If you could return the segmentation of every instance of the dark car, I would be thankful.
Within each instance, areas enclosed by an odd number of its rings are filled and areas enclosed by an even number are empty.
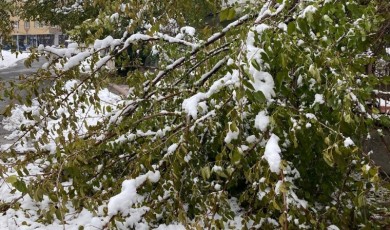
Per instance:
[[[11,46],[8,44],[2,46],[2,50],[8,50],[6,51],[11,50]]]

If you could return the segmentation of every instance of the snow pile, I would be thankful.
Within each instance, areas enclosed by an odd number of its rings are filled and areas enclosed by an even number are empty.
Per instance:
[[[266,131],[270,121],[269,116],[268,117],[266,111],[262,111],[260,112],[259,112],[255,119],[255,127],[261,131],[264,132]]]
[[[72,230],[78,230],[81,225],[85,226],[89,230],[96,229],[96,226],[92,221],[94,214],[86,209],[85,208],[79,211],[78,215],[66,215],[64,219],[66,223],[64,226],[59,219],[50,224],[40,222],[39,219],[41,216],[41,210],[49,210],[53,203],[46,194],[42,196],[42,201],[38,202],[34,201],[29,195],[22,195],[20,191],[15,191],[11,184],[6,181],[5,176],[10,177],[18,175],[16,171],[10,168],[9,168],[7,172],[3,172],[5,177],[0,177],[0,203],[12,202],[22,198],[20,209],[11,207],[4,210],[0,216],[0,229],[9,229],[13,230],[20,229],[38,229],[53,230],[66,228]],[[44,173],[42,168],[33,163],[26,165],[26,168],[29,172],[29,176],[23,177],[27,184],[31,178],[30,175],[41,175]],[[70,212],[74,213],[76,211],[72,206],[70,201],[66,205]],[[97,211],[98,215],[103,215],[102,209]],[[69,186],[69,182],[64,182],[62,186]],[[0,160],[0,165],[6,165],[6,163]]]
[[[273,172],[279,174],[280,168],[281,158],[280,153],[281,155],[281,150],[278,144],[279,138],[279,137],[274,134],[272,134],[266,145],[264,154],[263,158],[264,157],[268,163],[270,167],[271,172]]]
[[[115,196],[111,198],[108,204],[108,215],[111,216],[118,214],[119,212],[123,215],[128,215],[130,210],[133,204],[143,202],[141,201],[145,198],[141,195],[137,194],[137,188],[139,187],[147,180],[154,183],[160,179],[160,171],[153,172],[149,171],[147,174],[139,176],[135,179],[125,180],[122,184],[122,189],[121,193],[120,193]]]
[[[346,147],[355,146],[354,142],[352,140],[350,137],[347,137],[344,141],[344,146]]]
[[[115,196],[110,198],[108,205],[108,215],[111,217],[119,213],[123,216],[127,216],[125,224],[127,228],[144,229],[148,228],[148,223],[143,219],[143,215],[150,209],[144,206],[142,207],[133,208],[133,205],[141,203],[145,197],[137,193],[137,188],[141,186],[147,180],[153,183],[159,182],[160,176],[160,171],[151,172],[150,170],[147,174],[141,175],[134,179],[126,180],[122,183],[122,191]]]
[[[158,230],[184,230],[186,229],[183,225],[179,224],[172,224],[168,225],[164,224],[162,224],[157,228],[155,229]]]
[[[252,82],[252,84],[256,91],[261,91],[267,99],[269,101],[271,101],[273,96],[275,96],[274,87],[274,82],[273,78],[268,72],[260,71],[256,70],[252,65],[250,68],[250,72],[254,78],[254,82]]]
[[[3,69],[15,66],[18,61],[28,58],[30,54],[28,53],[20,53],[18,54],[12,53],[9,51],[0,50],[1,53],[0,58],[0,69]]]
[[[315,99],[313,105],[317,103],[320,104],[324,104],[325,103],[324,98],[325,97],[321,94],[315,94]]]

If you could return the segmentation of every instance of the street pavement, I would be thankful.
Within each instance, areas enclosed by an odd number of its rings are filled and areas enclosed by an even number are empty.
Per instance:
[[[41,58],[38,62],[34,62],[30,68],[25,67],[24,62],[24,60],[17,62],[15,66],[8,68],[4,69],[0,69],[0,80],[1,82],[5,82],[18,81],[20,75],[28,75],[34,73],[45,63],[45,59]],[[3,137],[9,134],[9,132],[3,129],[1,122],[3,118],[4,117],[0,115],[0,145],[5,144],[11,142]],[[2,100],[4,101],[0,101],[0,110],[2,113],[4,109],[10,102],[10,100]]]

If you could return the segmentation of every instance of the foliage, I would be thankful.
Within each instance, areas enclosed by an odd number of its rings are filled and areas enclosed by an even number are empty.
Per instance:
[[[16,3],[24,6],[20,8],[18,13],[20,17],[34,21],[43,22],[52,25],[57,25],[61,27],[64,31],[71,29],[76,25],[80,24],[85,20],[98,15],[100,9],[105,7],[104,3],[100,1],[92,1],[88,0],[84,1],[76,0],[59,1],[55,0],[31,0],[21,1],[17,0]]]
[[[32,78],[25,79],[20,87],[26,97],[18,97],[31,108],[24,108],[24,118],[16,121],[16,108],[8,107],[5,123],[17,125],[13,135],[19,138],[8,150],[16,157],[6,159],[15,171],[2,169],[6,182],[13,185],[26,199],[49,204],[37,211],[41,222],[48,224],[56,219],[65,225],[71,221],[65,217],[71,212],[89,212],[95,217],[90,224],[102,228],[180,227],[193,228],[272,228],[294,229],[299,228],[324,229],[330,226],[346,229],[379,227],[370,219],[376,210],[365,201],[366,193],[375,190],[379,181],[378,172],[360,146],[369,128],[380,117],[367,104],[372,98],[372,92],[379,80],[364,67],[386,55],[383,51],[373,54],[369,51],[381,41],[382,49],[389,44],[386,36],[377,32],[387,28],[386,14],[378,12],[379,6],[389,6],[381,1],[364,2],[344,0],[336,1],[254,1],[228,6],[221,3],[210,6],[214,12],[220,12],[219,23],[209,30],[194,19],[191,3],[171,1],[110,1],[109,5],[97,0],[90,3],[104,5],[95,19],[93,14],[71,32],[77,43],[64,50],[41,47],[31,60],[44,53],[50,62]],[[125,80],[131,91],[127,96],[111,105],[103,104],[98,92],[109,84],[111,75],[104,64],[121,56],[121,63],[126,67],[128,47],[139,49],[147,43],[158,60],[157,68],[129,71]],[[91,125],[86,118],[91,110],[101,118]],[[90,64],[90,72],[78,67],[84,58]],[[42,82],[52,81],[52,88],[39,87]],[[16,97],[13,90],[5,90],[7,96]],[[29,151],[19,158],[16,151]],[[10,207],[20,209],[17,201]],[[31,173],[32,161],[36,170]],[[192,26],[199,30],[194,35]]]
[[[8,38],[8,36],[12,30],[12,25],[9,19],[9,17],[12,11],[12,7],[9,3],[4,0],[1,0],[0,3],[0,41],[2,41]],[[0,45],[4,45],[2,44],[0,44]]]

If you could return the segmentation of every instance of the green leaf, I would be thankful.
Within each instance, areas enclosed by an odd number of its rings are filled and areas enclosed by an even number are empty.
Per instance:
[[[225,178],[229,178],[228,177],[224,171],[218,170],[215,172],[218,176]]]
[[[58,202],[58,198],[56,194],[54,192],[50,192],[48,195],[50,200],[54,202]]]
[[[285,225],[287,220],[287,215],[286,217],[287,214],[286,213],[282,213],[279,217],[279,222],[281,226],[284,226]]]
[[[288,72],[286,71],[281,71],[277,73],[276,80],[276,86],[279,91],[281,87],[285,78],[286,80],[288,77]]]
[[[17,181],[13,183],[13,186],[19,191],[23,193],[27,193],[28,192],[27,187],[24,181],[18,180]]]
[[[7,177],[5,181],[8,183],[13,184],[18,180],[16,179],[18,179],[16,175],[12,175],[12,176]]]
[[[295,32],[296,28],[295,22],[290,22],[287,27],[287,31],[288,35],[291,35]]]
[[[282,53],[279,55],[280,61],[280,62],[283,68],[286,68],[287,66],[287,58],[286,54]]]
[[[41,188],[37,188],[37,189],[34,194],[34,199],[37,201],[42,201],[43,199],[43,190]]]
[[[226,10],[222,10],[219,14],[219,19],[221,22],[225,21],[228,15],[228,9],[224,9]]]
[[[350,114],[347,114],[344,116],[345,122],[350,123],[352,122],[352,119]]]
[[[62,220],[63,218],[62,212],[61,212],[60,208],[57,208],[55,212],[55,214],[58,220]]]
[[[256,60],[257,59],[252,59],[251,63],[254,68],[259,71],[261,70],[261,68],[259,64]]]
[[[253,92],[254,99],[259,103],[265,103],[267,101],[265,96],[262,91],[255,91],[257,92]]]
[[[361,195],[360,193],[357,199],[358,203],[357,201],[358,205],[357,205],[359,208],[365,206],[366,204],[366,202],[365,193],[361,193]]]
[[[385,115],[381,116],[380,115],[379,122],[380,124],[385,127],[389,128],[390,126],[390,117]]]
[[[254,90],[255,90],[252,84],[248,81],[244,79],[242,82],[244,86],[248,88],[248,89],[253,91]],[[250,91],[249,91],[250,93],[252,92]]]
[[[204,180],[208,180],[209,179],[211,175],[211,171],[209,166],[206,166],[201,169],[201,174]]]
[[[275,199],[272,200],[272,204],[274,208],[274,209],[279,210],[281,210],[280,206],[278,204]]]
[[[327,149],[324,151],[323,152],[323,158],[328,165],[332,167],[334,166],[334,160],[331,150]]]
[[[239,152],[238,150],[234,150],[232,154],[231,160],[232,162],[232,164],[239,164],[242,157],[242,156]]]
[[[234,8],[230,8],[230,11],[229,9],[228,14],[226,20],[233,20],[235,17],[236,13]]]

